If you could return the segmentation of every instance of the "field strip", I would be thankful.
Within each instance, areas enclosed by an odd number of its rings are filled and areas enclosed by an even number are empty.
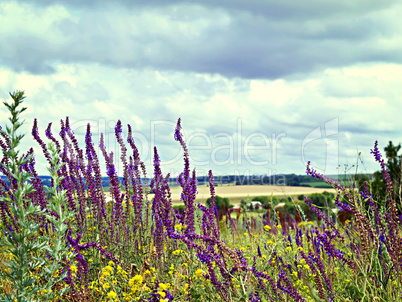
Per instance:
[[[219,186],[215,188],[215,194],[224,197],[233,198],[237,197],[241,197],[270,196],[281,196],[295,195],[317,193],[321,193],[325,191],[331,192],[335,192],[335,190],[331,188],[321,188],[303,187],[287,186],[265,185],[241,185],[237,186]],[[204,201],[211,196],[210,195],[209,187],[203,186],[197,187],[198,193],[196,199],[202,201]],[[171,187],[172,201],[176,202],[180,200],[180,196],[182,191],[182,187]],[[152,200],[153,194],[149,194],[149,198]]]
[[[336,193],[335,189],[329,188],[316,188],[310,187],[288,186],[264,185],[240,185],[238,186],[221,186],[215,187],[215,194],[221,197],[234,198],[238,199],[243,198],[259,196],[274,196],[283,197],[291,195],[298,195],[302,194],[307,195],[314,193],[321,193],[325,191]],[[209,187],[203,186],[198,186],[197,191],[196,200],[202,202],[210,197],[210,192]],[[180,186],[170,187],[172,200],[175,203],[179,203],[182,190]],[[105,192],[107,202],[111,200],[110,192]],[[148,199],[152,200],[154,194],[148,194]]]

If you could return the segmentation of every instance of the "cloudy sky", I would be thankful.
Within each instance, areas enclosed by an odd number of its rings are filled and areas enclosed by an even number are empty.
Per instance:
[[[40,134],[45,139],[44,130],[51,121],[53,133],[58,133],[60,120],[69,117],[74,131],[83,147],[86,124],[90,122],[94,140],[98,143],[100,131],[105,133],[107,146],[118,158],[119,152],[114,139],[114,126],[120,118],[127,134],[127,123],[133,127],[135,139],[150,174],[152,170],[153,145],[157,146],[165,173],[178,174],[183,168],[180,146],[173,138],[174,126],[180,117],[193,165],[201,176],[211,169],[217,174],[268,174],[289,173],[304,174],[307,160],[311,160],[317,170],[330,174],[353,170],[352,165],[358,163],[360,172],[372,172],[379,169],[369,152],[377,139],[382,151],[389,141],[401,143],[402,73],[402,3],[397,0],[304,0],[269,0],[173,1],[159,0],[143,1],[115,0],[111,1],[51,0],[8,1],[2,0],[0,6],[0,101],[10,101],[9,91],[24,90],[27,97],[24,130],[26,134],[22,150],[33,146],[37,155],[37,168],[40,174],[47,174],[45,159],[30,133],[34,118],[38,119]],[[0,112],[0,125],[6,125],[8,114],[3,106]]]

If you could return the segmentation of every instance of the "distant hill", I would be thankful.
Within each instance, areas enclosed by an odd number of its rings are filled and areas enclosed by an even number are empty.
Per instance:
[[[331,187],[324,182],[314,177],[306,175],[286,174],[280,174],[276,175],[230,175],[214,176],[216,186],[228,184],[237,185],[272,185],[301,186],[321,188]],[[345,184],[347,184],[350,179],[354,176],[351,174],[349,175],[328,175],[327,177]],[[209,180],[208,176],[197,176],[197,185],[209,185]],[[43,184],[49,186],[51,185],[51,176],[39,176]],[[102,184],[106,191],[109,187],[109,177],[102,177]],[[169,186],[177,186],[177,178],[169,178]],[[8,178],[4,176],[0,176],[2,180],[9,184]],[[119,177],[119,182],[123,184],[123,177]],[[374,178],[372,174],[367,175],[370,179]],[[152,178],[147,178],[147,183],[149,184]],[[142,179],[142,183],[144,184],[146,180]]]

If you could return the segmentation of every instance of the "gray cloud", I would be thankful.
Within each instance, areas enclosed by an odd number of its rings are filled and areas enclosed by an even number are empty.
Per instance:
[[[215,2],[178,2],[152,1],[145,6],[131,1],[116,1],[105,6],[93,1],[58,1],[68,9],[79,8],[78,13],[46,25],[49,35],[22,29],[14,32],[16,38],[4,36],[0,40],[0,56],[3,64],[17,71],[27,71],[37,75],[55,72],[54,63],[91,62],[113,67],[139,69],[148,68],[173,71],[220,74],[226,77],[257,78],[267,78],[272,79],[334,67],[347,66],[355,62],[401,62],[400,45],[382,42],[392,38],[400,32],[400,27],[386,20],[391,9],[401,11],[394,1],[358,1],[354,2],[340,1],[325,3],[314,1],[301,2],[295,1],[266,1],[262,2],[224,1],[219,4]],[[49,5],[55,2],[37,1],[30,4]]]

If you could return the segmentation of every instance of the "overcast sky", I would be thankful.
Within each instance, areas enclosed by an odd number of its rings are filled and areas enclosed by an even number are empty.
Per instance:
[[[304,174],[307,160],[311,161],[316,169],[327,174],[342,172],[358,162],[360,172],[371,172],[380,169],[369,152],[377,139],[382,152],[390,139],[397,144],[401,142],[402,76],[402,2],[398,0],[304,0],[271,0],[251,1],[237,0],[169,1],[163,0],[133,1],[129,0],[97,1],[68,0],[4,1],[0,3],[0,101],[10,101],[9,91],[24,90],[28,109],[24,114],[26,135],[22,150],[34,146],[39,174],[46,174],[46,163],[38,145],[31,137],[32,120],[37,117],[41,136],[46,141],[44,133],[48,123],[53,122],[53,133],[59,133],[60,120],[69,117],[74,131],[83,147],[86,123],[90,123],[96,146],[99,141],[99,132],[105,133],[107,146],[118,158],[119,153],[114,140],[114,127],[119,118],[127,135],[127,123],[132,126],[141,155],[152,176],[153,145],[157,146],[162,162],[163,172],[177,175],[183,168],[180,146],[173,138],[174,126],[180,117],[189,148],[193,167],[203,176],[210,168],[217,174],[270,174],[289,173]],[[0,125],[5,126],[9,112],[3,106],[0,112]]]

